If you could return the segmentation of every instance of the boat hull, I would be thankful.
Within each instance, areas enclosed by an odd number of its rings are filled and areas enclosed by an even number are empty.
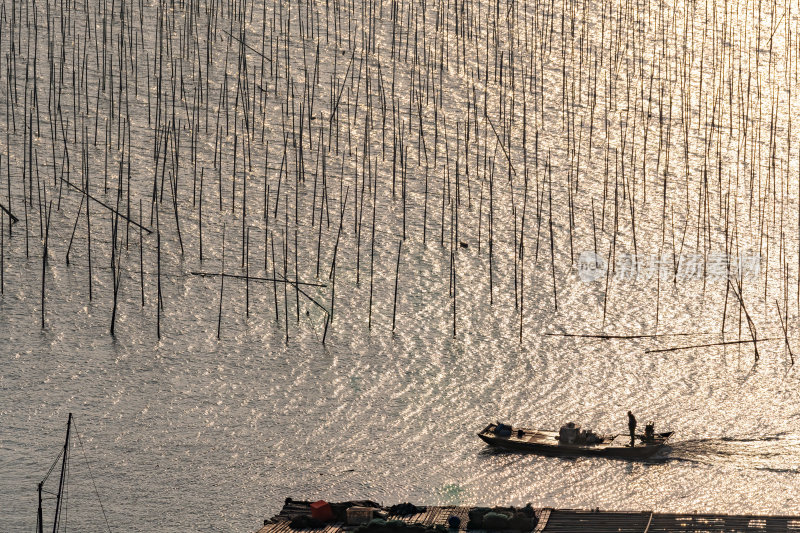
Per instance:
[[[578,444],[567,444],[559,443],[558,436],[556,432],[515,428],[511,436],[499,436],[494,433],[495,424],[490,424],[477,435],[488,445],[503,449],[549,456],[594,456],[627,459],[644,459],[652,456],[665,448],[667,441],[671,436],[672,432],[656,434],[654,438],[649,441],[645,441],[643,436],[637,436],[637,444],[631,447],[627,442],[628,436],[612,436],[604,438],[602,442],[594,445]],[[521,430],[522,434],[517,433]]]

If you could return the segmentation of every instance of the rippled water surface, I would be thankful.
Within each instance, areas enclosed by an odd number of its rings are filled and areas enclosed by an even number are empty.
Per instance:
[[[63,523],[75,530],[172,531],[178,529],[250,531],[280,508],[285,498],[370,499],[382,502],[505,504],[601,509],[800,514],[800,384],[794,364],[800,295],[800,141],[796,127],[799,5],[760,2],[588,1],[385,0],[310,2],[69,2],[0,0],[0,202],[19,222],[3,212],[0,329],[0,531],[32,530],[36,525],[37,488],[63,444],[68,412],[76,416]],[[603,433],[624,432],[627,410],[675,434],[671,448],[648,462],[547,458],[490,451],[475,435],[490,420],[554,430],[569,419]],[[757,269],[729,279],[712,265],[726,258],[756,257]],[[584,251],[616,268],[589,281],[579,268]],[[45,524],[50,524],[60,464],[45,484]],[[633,256],[664,263],[635,277],[625,262]]]

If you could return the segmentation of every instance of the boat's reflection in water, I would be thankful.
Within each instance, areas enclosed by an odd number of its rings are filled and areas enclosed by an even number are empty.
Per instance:
[[[619,462],[629,462],[641,464],[661,464],[673,461],[687,461],[687,459],[672,457],[673,445],[669,444],[664,446],[661,450],[652,456],[645,458],[630,458],[608,457],[576,455],[548,455],[528,453],[521,453],[517,451],[494,447],[486,447],[481,449],[477,454],[478,457],[487,459],[494,458],[505,458],[511,463],[526,457],[532,457],[539,458],[546,461],[562,461],[572,463],[576,463],[586,461],[598,461],[596,460]]]

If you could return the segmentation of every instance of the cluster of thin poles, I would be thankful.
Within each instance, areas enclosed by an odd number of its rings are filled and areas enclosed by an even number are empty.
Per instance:
[[[734,272],[723,286],[720,333],[735,321],[740,343],[745,329],[758,359],[756,320],[773,299],[789,355],[789,307],[800,308],[800,153],[792,127],[792,91],[798,80],[798,6],[773,2],[534,0],[303,0],[299,2],[256,2],[252,0],[3,0],[0,4],[0,71],[5,149],[0,161],[8,185],[0,199],[0,290],[5,290],[6,259],[41,255],[41,326],[46,327],[48,257],[85,263],[87,299],[95,298],[97,276],[111,277],[110,333],[114,333],[120,303],[147,305],[149,289],[155,286],[157,336],[165,303],[161,280],[190,275],[219,277],[217,336],[222,337],[226,281],[245,284],[245,315],[251,316],[250,284],[266,287],[276,325],[289,338],[291,314],[297,324],[305,316],[326,334],[334,319],[339,271],[339,294],[368,282],[367,325],[373,327],[376,282],[393,286],[391,330],[402,312],[401,290],[412,291],[407,241],[423,244],[424,252],[448,264],[447,303],[457,335],[457,290],[477,265],[486,288],[467,288],[496,306],[512,300],[521,343],[532,300],[556,312],[579,251],[589,247],[611,266],[602,286],[602,323],[605,328],[614,286],[611,273],[621,251],[671,257],[670,275],[657,275],[652,320],[658,329],[664,290],[677,281],[685,251],[694,249],[706,262],[716,250],[731,256],[754,250],[763,256],[761,275],[750,288]],[[162,246],[196,267],[175,272],[175,261],[163,265]],[[53,219],[70,222],[50,228]]]

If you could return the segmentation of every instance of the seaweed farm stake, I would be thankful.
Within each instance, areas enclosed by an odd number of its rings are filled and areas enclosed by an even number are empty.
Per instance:
[[[140,266],[140,278],[141,300],[141,305],[143,309],[145,302],[144,292],[143,269],[143,240],[142,229],[140,225],[139,230],[139,244]],[[139,219],[142,220],[142,200],[140,197],[139,204]]]
[[[160,208],[156,204],[155,215],[156,213],[157,253],[157,336],[160,341],[161,337],[161,331],[160,327],[162,304],[161,270],[161,242],[160,225],[159,214]]]
[[[4,259],[5,255],[4,246],[4,224],[5,216],[0,212],[0,294],[4,294]],[[11,224],[11,221],[8,222]]]
[[[395,285],[393,305],[392,330],[394,333],[396,321],[397,297],[398,291],[399,269],[402,245],[402,238],[398,245],[398,251],[396,267],[396,272]]]
[[[225,225],[223,222],[222,249],[222,262],[220,274],[221,282],[220,288],[219,307],[218,320],[217,339],[220,339],[221,328],[222,308],[225,274],[224,276],[225,270]]]

